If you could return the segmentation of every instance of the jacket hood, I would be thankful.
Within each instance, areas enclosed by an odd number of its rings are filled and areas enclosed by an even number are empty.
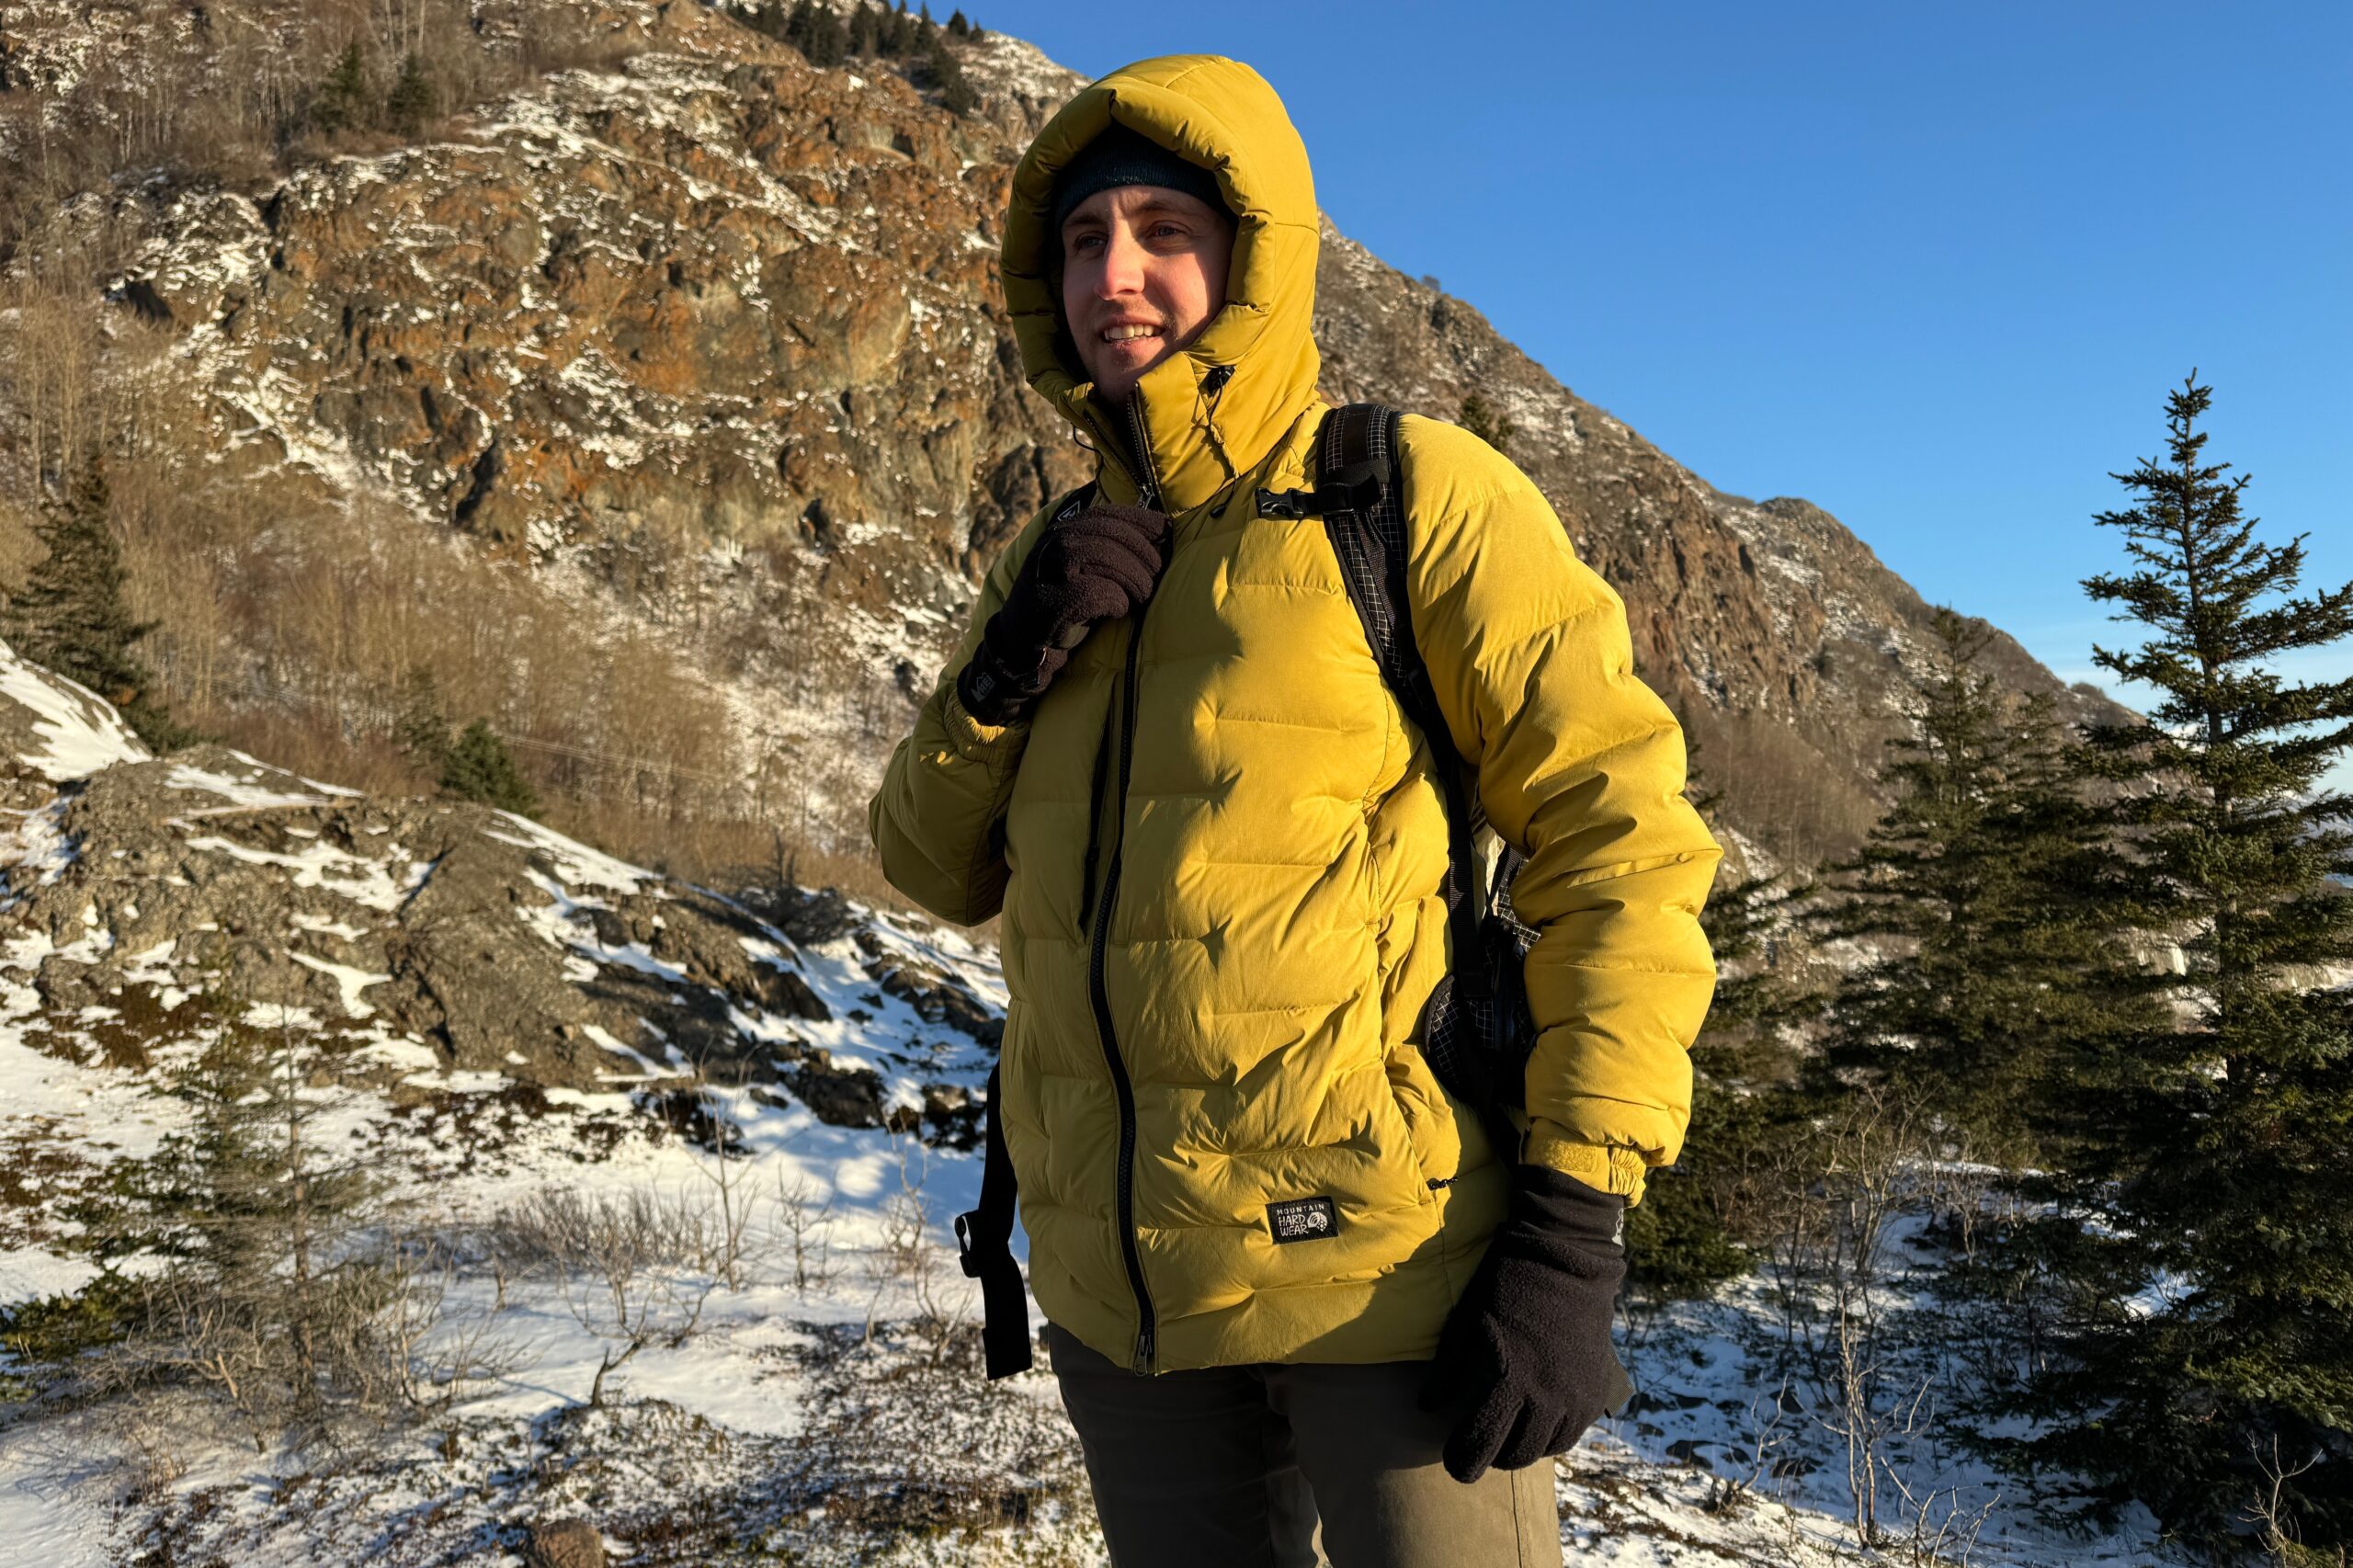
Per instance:
[[[1132,400],[1165,511],[1198,506],[1257,462],[1313,403],[1321,362],[1311,334],[1320,223],[1305,148],[1273,88],[1249,66],[1217,55],[1178,55],[1125,65],[1079,92],[1042,130],[1016,169],[1001,254],[1002,277],[1027,379],[1096,446],[1108,498],[1132,502],[1142,485],[1131,469],[1130,417],[1101,404],[1062,326],[1051,267],[1059,242],[1050,220],[1055,178],[1089,142],[1115,121],[1212,172],[1237,222],[1225,304],[1188,346],[1143,375]]]

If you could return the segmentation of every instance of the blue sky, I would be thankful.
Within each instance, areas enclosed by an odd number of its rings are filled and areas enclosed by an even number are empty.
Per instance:
[[[2309,585],[2353,579],[2353,5],[2013,4],[1353,4],[1216,0],[1148,6],[982,0],[968,13],[1092,75],[1148,54],[1203,50],[1247,60],[1281,91],[1312,153],[1322,203],[1340,227],[1405,272],[1436,276],[1582,397],[1608,410],[1719,487],[1756,498],[1798,494],[1826,507],[1930,599],[1992,619],[2068,679],[2093,678],[2091,642],[2120,640],[2078,580],[2122,563],[2117,535],[2089,521],[2126,495],[2109,474],[2163,453],[2165,394],[2194,369],[2215,390],[2207,456],[2255,475],[2245,498],[2270,538],[2310,532]],[[2312,676],[2353,670],[2353,645],[2305,661]]]

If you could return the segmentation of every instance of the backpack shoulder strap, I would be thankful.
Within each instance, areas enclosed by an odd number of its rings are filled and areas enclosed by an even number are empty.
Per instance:
[[[1376,403],[1354,403],[1331,411],[1318,434],[1319,483],[1312,499],[1323,515],[1349,594],[1383,677],[1418,724],[1436,710],[1435,697],[1414,635],[1405,584],[1409,555],[1402,466],[1398,454],[1398,412]],[[1431,744],[1447,744],[1448,735],[1441,726]]]
[[[1450,809],[1468,805],[1455,797],[1461,766],[1414,631],[1406,580],[1410,559],[1405,488],[1397,437],[1400,416],[1395,409],[1358,403],[1332,410],[1318,433],[1319,484],[1305,499],[1321,510],[1349,596],[1385,682],[1426,737],[1449,783]]]
[[[1302,501],[1321,510],[1346,585],[1384,680],[1430,746],[1446,797],[1450,828],[1450,861],[1445,891],[1457,953],[1477,952],[1479,923],[1488,904],[1483,862],[1474,846],[1479,812],[1414,631],[1407,584],[1410,547],[1407,527],[1408,506],[1398,437],[1401,417],[1397,410],[1375,403],[1354,403],[1332,410],[1318,434],[1318,484]]]

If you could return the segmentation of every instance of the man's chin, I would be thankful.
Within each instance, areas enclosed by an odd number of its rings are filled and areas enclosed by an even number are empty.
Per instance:
[[[1142,364],[1105,369],[1094,374],[1095,397],[1108,405],[1115,406],[1123,404],[1144,376],[1173,355],[1176,349],[1162,351]]]

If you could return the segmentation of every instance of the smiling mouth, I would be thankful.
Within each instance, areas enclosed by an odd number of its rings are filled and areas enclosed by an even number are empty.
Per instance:
[[[1100,335],[1102,341],[1114,344],[1130,342],[1160,335],[1162,329],[1157,325],[1147,324],[1128,324],[1106,328]]]

